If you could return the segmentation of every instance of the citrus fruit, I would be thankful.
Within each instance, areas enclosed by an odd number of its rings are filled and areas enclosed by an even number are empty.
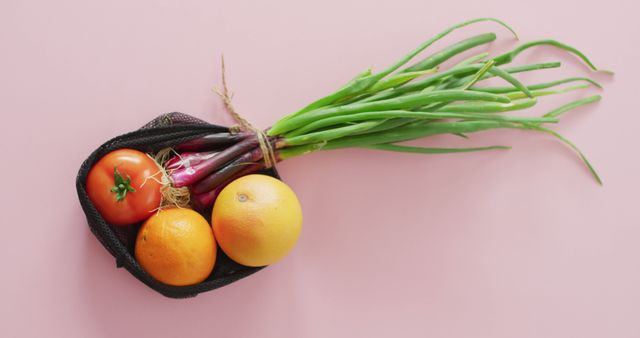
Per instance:
[[[232,182],[221,191],[215,202],[212,212],[212,224],[214,233],[218,243],[223,251],[233,260],[243,265],[257,267],[271,264],[281,259],[294,247],[302,227],[302,211],[298,200],[295,194],[286,184],[270,176],[254,174],[241,177]]]
[[[135,257],[144,270],[157,280],[163,283],[176,286],[190,285],[199,283],[206,279],[212,271],[216,260],[216,245],[211,227],[205,218],[193,210],[177,208],[163,210],[152,216],[143,224],[138,233],[135,248]]]

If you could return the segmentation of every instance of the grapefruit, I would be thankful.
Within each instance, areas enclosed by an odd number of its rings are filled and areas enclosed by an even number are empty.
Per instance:
[[[254,174],[241,177],[232,182],[221,191],[215,202],[212,212],[212,225],[215,237],[222,250],[233,260],[243,265],[255,267],[272,264],[286,256],[293,248],[299,236],[302,225],[302,212],[300,204],[294,192],[283,182],[270,176]]]

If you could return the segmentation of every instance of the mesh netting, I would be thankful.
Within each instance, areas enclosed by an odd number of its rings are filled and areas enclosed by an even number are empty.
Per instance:
[[[174,146],[193,138],[214,132],[227,132],[228,128],[210,124],[189,115],[174,112],[161,115],[143,126],[139,130],[116,137],[103,144],[90,155],[81,166],[76,181],[77,193],[91,231],[116,260],[117,267],[123,267],[138,279],[156,291],[168,297],[175,298],[186,298],[227,285],[258,271],[264,267],[247,267],[234,262],[230,259],[218,248],[216,263],[212,274],[202,283],[189,286],[170,286],[157,281],[144,271],[134,258],[134,248],[136,235],[141,223],[125,227],[111,226],[103,218],[89,199],[85,189],[86,178],[91,167],[103,156],[111,151],[122,148],[132,148],[145,152],[152,153],[164,148]],[[275,168],[261,172],[278,178]],[[210,220],[210,209],[203,212],[203,216]]]

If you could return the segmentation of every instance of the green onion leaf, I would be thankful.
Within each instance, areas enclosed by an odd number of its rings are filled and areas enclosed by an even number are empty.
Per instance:
[[[429,154],[444,154],[451,153],[472,152],[490,150],[508,150],[512,148],[508,146],[491,146],[483,147],[461,148],[434,148],[424,147],[408,146],[393,144],[377,144],[365,147],[371,149],[391,151],[400,152],[412,153]]]

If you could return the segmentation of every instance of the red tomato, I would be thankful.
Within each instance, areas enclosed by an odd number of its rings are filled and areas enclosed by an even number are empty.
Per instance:
[[[144,153],[133,149],[120,149],[109,153],[99,160],[91,169],[87,177],[86,186],[87,192],[90,199],[107,222],[114,225],[125,225],[137,223],[149,217],[153,211],[159,207],[161,202],[161,190],[162,184],[158,182],[162,178],[158,165],[148,156]]]

